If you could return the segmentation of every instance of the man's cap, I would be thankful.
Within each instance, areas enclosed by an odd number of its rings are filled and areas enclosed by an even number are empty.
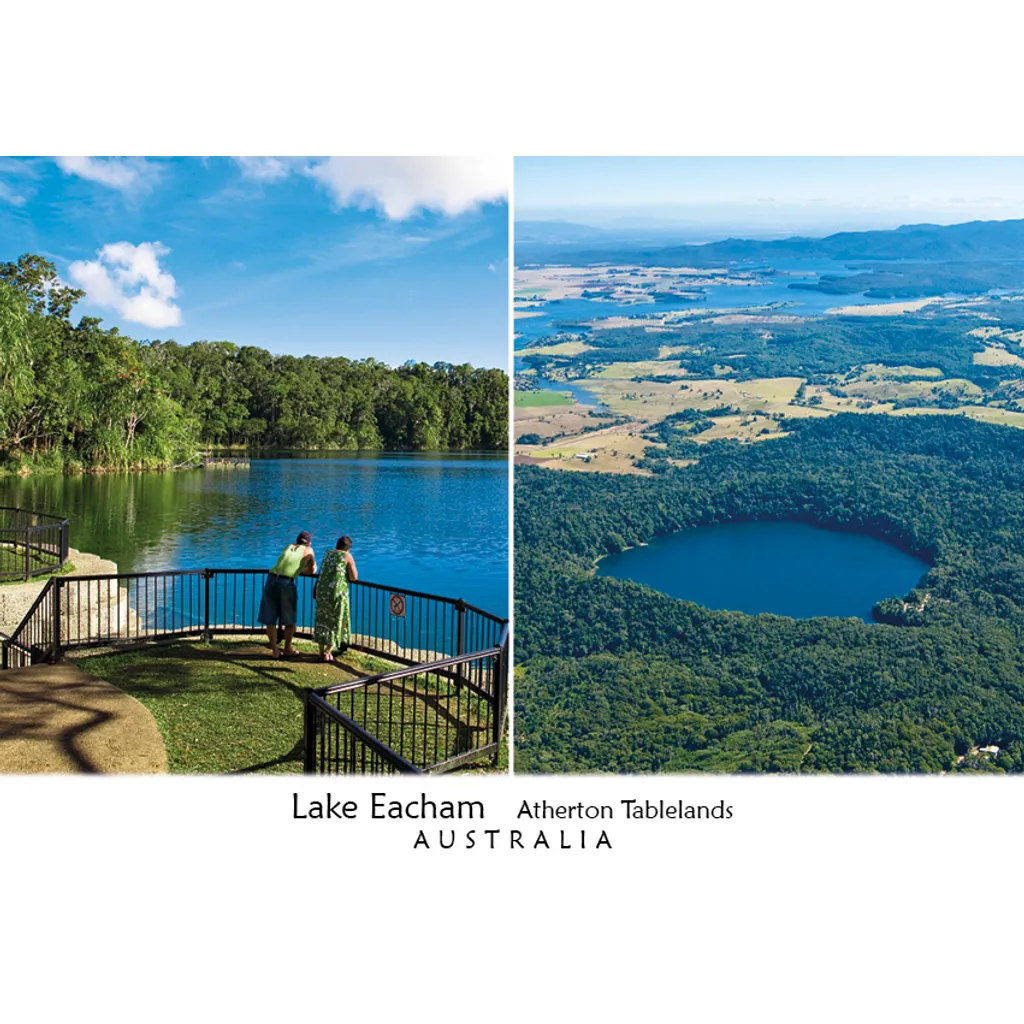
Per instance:
[[[306,544],[311,544],[311,534],[307,531],[303,531],[298,534],[297,543]]]

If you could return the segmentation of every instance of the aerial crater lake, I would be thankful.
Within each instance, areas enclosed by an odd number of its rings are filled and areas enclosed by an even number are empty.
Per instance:
[[[925,560],[879,538],[863,533],[835,530],[793,521],[754,521],[701,526],[654,539],[650,544],[607,556],[599,562],[598,575],[635,581],[672,596],[714,609],[808,618],[820,616],[855,617],[870,623],[872,607],[883,598],[903,596],[920,582],[930,566]]]

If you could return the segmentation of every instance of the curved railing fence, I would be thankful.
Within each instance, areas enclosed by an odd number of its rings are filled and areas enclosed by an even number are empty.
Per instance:
[[[508,648],[507,621],[459,600],[359,580],[350,584],[352,650],[379,656],[405,668],[308,692],[305,722],[306,770],[329,773],[450,770],[466,761],[498,753],[507,702]],[[210,569],[51,578],[13,634],[1,640],[3,670],[58,660],[65,652],[93,647],[120,647],[155,641],[263,633],[264,627],[256,620],[267,570]],[[298,578],[297,638],[313,639],[315,577]]]
[[[257,617],[267,570],[214,568],[93,576],[67,576],[50,579],[31,610],[12,635],[3,641],[5,667],[17,667],[59,657],[64,651],[89,647],[110,646],[180,637],[255,634],[264,631]],[[350,584],[352,648],[410,666],[498,646],[505,620],[459,600],[359,580]],[[317,577],[299,577],[296,637],[312,639],[315,616],[313,589]]]
[[[69,520],[20,508],[0,507],[0,580],[22,579],[29,580],[34,576],[51,572],[59,568],[67,561],[69,546]]]
[[[509,640],[507,626],[496,647],[305,692],[304,769],[309,774],[413,774],[446,772],[487,755],[497,758],[504,725],[507,696]]]

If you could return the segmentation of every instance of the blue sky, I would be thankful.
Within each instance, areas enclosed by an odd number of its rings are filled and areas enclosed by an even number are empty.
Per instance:
[[[516,220],[562,219],[595,226],[629,226],[678,225],[710,238],[745,229],[748,234],[827,233],[837,230],[897,227],[904,223],[956,223],[976,219],[1024,218],[1024,158],[914,157],[571,157],[567,158],[517,158],[515,165]]]
[[[88,290],[76,313],[94,315],[135,338],[226,341],[263,347],[277,353],[373,357],[394,365],[409,359],[504,367],[507,363],[508,162],[470,158],[214,158],[152,159],[75,157],[0,159],[0,261],[31,252],[51,258],[63,279]]]

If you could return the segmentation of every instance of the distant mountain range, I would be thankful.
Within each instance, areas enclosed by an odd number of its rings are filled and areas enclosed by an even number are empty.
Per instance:
[[[665,225],[652,218],[623,218],[600,227],[562,220],[525,220],[515,222],[515,233],[517,246],[611,246],[623,244],[639,246],[677,244],[684,242],[707,242],[707,232],[690,231],[677,225]]]
[[[835,233],[822,238],[796,237],[772,240],[732,238],[703,244],[676,244],[661,246],[611,239],[605,232],[599,247],[578,241],[574,249],[555,240],[582,226],[566,224],[552,231],[547,242],[539,241],[543,234],[535,224],[530,228],[530,241],[522,242],[517,233],[517,264],[535,263],[588,265],[615,263],[649,266],[709,268],[746,263],[773,266],[783,259],[836,260],[838,265],[858,264],[854,275],[823,275],[809,282],[794,282],[789,287],[838,295],[862,293],[874,298],[915,298],[940,295],[982,295],[995,289],[1024,289],[1024,220],[1001,221],[977,221],[947,226],[927,224],[907,225],[895,229]]]
[[[774,240],[730,238],[705,244],[677,244],[655,247],[631,242],[621,233],[565,223],[531,222],[516,225],[517,246],[524,245],[518,262],[531,261],[593,263],[624,261],[640,265],[681,266],[711,266],[737,262],[770,262],[774,258],[812,258],[845,261],[936,261],[961,263],[1024,260],[1024,220],[977,221],[947,226],[928,224],[905,225],[895,229],[836,233],[820,238],[798,236]],[[555,252],[560,239],[576,245]],[[585,248],[579,244],[589,238],[596,243]]]

